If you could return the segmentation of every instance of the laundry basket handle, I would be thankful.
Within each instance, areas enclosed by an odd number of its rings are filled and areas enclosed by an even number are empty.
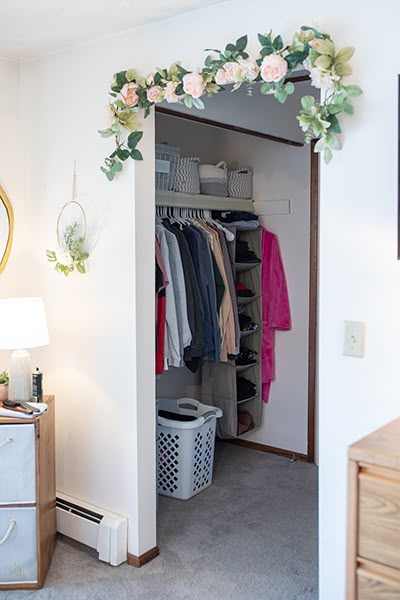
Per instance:
[[[225,170],[227,167],[227,163],[225,161],[222,161],[218,162],[215,166],[218,168],[223,167]]]
[[[218,418],[222,416],[223,413],[222,413],[221,409],[217,408],[213,408],[215,409],[208,411],[202,415],[203,421],[205,423],[214,417]]]

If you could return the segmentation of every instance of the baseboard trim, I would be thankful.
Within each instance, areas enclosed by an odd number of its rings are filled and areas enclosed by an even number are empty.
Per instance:
[[[156,546],[143,554],[138,556],[128,553],[127,558],[127,563],[131,566],[137,567],[138,568],[157,557],[160,553],[158,546]]]
[[[281,456],[300,461],[309,462],[307,455],[291,451],[284,449],[278,448],[247,440],[237,439],[229,440],[230,444],[231,443],[245,447],[263,452],[276,454]]]

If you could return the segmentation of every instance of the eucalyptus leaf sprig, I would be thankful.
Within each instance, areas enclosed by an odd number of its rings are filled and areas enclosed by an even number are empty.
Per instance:
[[[51,250],[46,250],[46,255],[49,262],[55,263],[55,269],[59,272],[67,276],[76,269],[79,273],[83,274],[86,273],[85,261],[89,258],[89,253],[82,249],[86,238],[83,236],[77,236],[78,223],[74,221],[74,223],[65,227],[63,238],[63,242],[55,251]]]

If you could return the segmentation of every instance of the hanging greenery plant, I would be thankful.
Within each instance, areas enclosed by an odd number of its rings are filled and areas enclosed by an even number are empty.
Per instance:
[[[104,138],[115,136],[116,148],[105,160],[105,166],[100,167],[110,181],[123,167],[123,162],[129,159],[142,160],[142,155],[137,146],[143,135],[138,118],[140,112],[146,119],[154,105],[165,100],[169,103],[183,103],[188,107],[205,108],[201,98],[204,94],[213,95],[223,90],[225,85],[233,84],[234,91],[244,84],[248,85],[250,94],[255,82],[261,82],[260,90],[262,94],[274,96],[279,102],[284,103],[289,95],[293,94],[295,86],[288,78],[296,68],[301,67],[308,71],[312,86],[321,90],[320,102],[315,101],[314,96],[306,95],[301,100],[301,110],[297,118],[307,143],[316,138],[315,152],[324,152],[324,158],[327,163],[331,160],[333,150],[340,150],[343,146],[340,137],[341,129],[338,118],[341,113],[353,114],[352,97],[360,95],[362,91],[357,85],[343,85],[343,78],[353,73],[349,61],[354,53],[354,47],[346,47],[337,51],[330,35],[307,26],[302,26],[300,32],[295,33],[290,44],[285,44],[281,36],[269,34],[257,36],[261,46],[258,57],[253,58],[246,52],[247,36],[240,37],[235,44],[228,43],[224,51],[208,48],[203,68],[198,72],[187,71],[179,62],[166,69],[157,68],[154,73],[145,78],[140,76],[132,69],[115,73],[111,86],[109,109],[109,126],[99,132]]]

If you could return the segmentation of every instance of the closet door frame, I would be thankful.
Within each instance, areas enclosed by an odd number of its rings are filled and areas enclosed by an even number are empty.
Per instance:
[[[309,318],[308,341],[308,392],[307,415],[307,454],[295,453],[291,451],[246,440],[235,439],[231,442],[244,446],[312,463],[316,462],[316,443],[317,393],[318,349],[317,345],[318,317],[318,260],[319,238],[319,154],[314,152],[315,140],[310,145],[310,170],[309,174],[310,192],[310,229],[309,252]],[[195,115],[176,111],[165,107],[157,106],[155,112],[178,118],[233,131],[279,143],[293,146],[304,147],[303,143],[275,136],[214,121]],[[309,79],[303,76],[296,79],[302,81]]]

